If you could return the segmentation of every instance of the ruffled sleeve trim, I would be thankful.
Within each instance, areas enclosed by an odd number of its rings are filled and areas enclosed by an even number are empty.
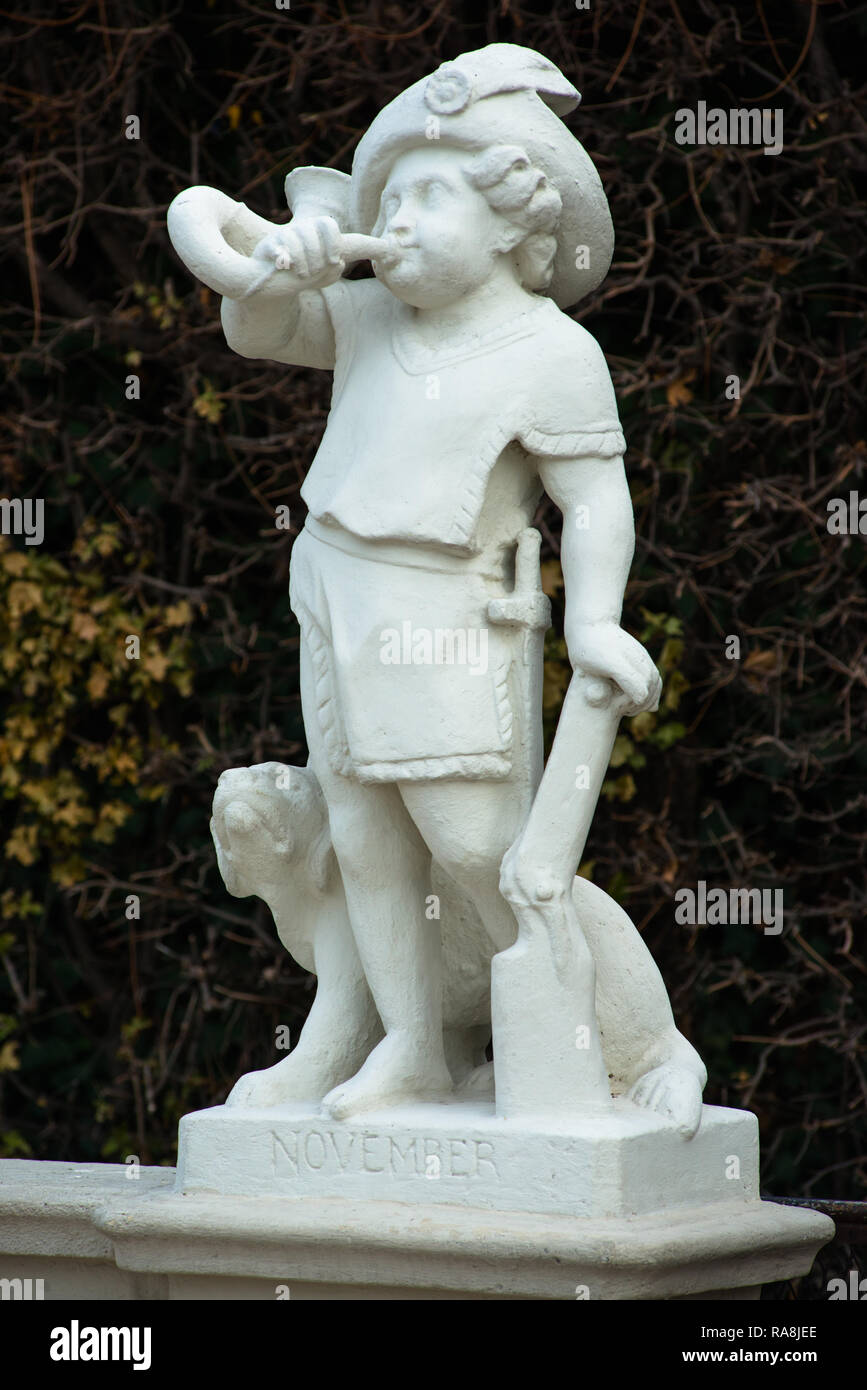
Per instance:
[[[535,427],[528,427],[519,432],[518,438],[523,447],[532,454],[558,458],[581,457],[611,458],[622,457],[626,449],[626,441],[619,425],[607,422],[596,427],[579,431],[564,433],[547,432]]]

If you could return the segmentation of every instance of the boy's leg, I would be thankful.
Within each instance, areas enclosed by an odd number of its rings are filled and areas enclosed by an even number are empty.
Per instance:
[[[312,768],[320,783],[328,809],[332,841],[343,880],[348,912],[359,956],[386,1034],[356,1075],[330,1092],[323,1105],[336,1119],[405,1099],[440,1096],[451,1090],[451,1080],[443,1052],[441,944],[439,925],[425,917],[425,899],[430,890],[430,856],[394,785],[366,786],[335,773],[329,764],[318,723],[316,694],[307,646],[302,641],[301,664],[302,703]]]
[[[399,783],[402,798],[430,853],[472,901],[490,938],[493,954],[505,950],[515,943],[518,927],[514,913],[499,891],[500,862],[517,836],[527,813],[520,787],[512,782],[445,780],[423,783]]]
[[[270,1067],[241,1076],[226,1101],[229,1106],[277,1106],[299,1101],[319,1102],[335,1086],[358,1069],[383,1034],[360,963],[348,921],[332,911],[319,918],[313,929],[317,992],[296,1045],[288,1055]]]
[[[701,1093],[707,1074],[697,1053],[676,1029],[664,983],[644,941],[626,913],[600,889],[576,877],[573,898],[597,971],[596,1010],[603,1034],[603,1053],[618,1091],[627,1091],[636,1104],[669,1117],[688,1137],[696,1131],[701,1118]],[[513,911],[499,892],[499,865],[527,815],[519,789],[511,783],[456,781],[421,784],[401,783],[401,793],[432,854],[471,899],[492,941],[492,953],[505,950],[515,942],[518,928]]]

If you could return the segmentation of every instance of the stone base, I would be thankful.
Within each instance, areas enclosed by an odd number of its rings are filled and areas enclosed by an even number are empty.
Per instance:
[[[447,1205],[324,1198],[181,1196],[173,1192],[173,1170],[143,1168],[135,1181],[122,1166],[0,1161],[0,1278],[43,1281],[46,1300],[255,1299],[459,1299],[640,1300],[757,1298],[761,1284],[807,1273],[817,1250],[833,1236],[833,1222],[811,1211],[758,1201],[725,1203],[641,1217],[598,1220],[472,1210]],[[20,1296],[36,1297],[34,1282]]]
[[[810,1210],[758,1201],[756,1119],[748,1113],[706,1107],[701,1130],[690,1142],[624,1103],[608,1118],[586,1119],[569,1131],[497,1120],[484,1106],[428,1106],[337,1124],[306,1108],[254,1112],[219,1107],[187,1116],[181,1124],[180,1170],[93,1165],[7,1160],[0,1162],[0,1279],[43,1281],[45,1299],[543,1299],[644,1300],[757,1298],[762,1285],[807,1273],[818,1249],[834,1236],[833,1222]]]
[[[599,1219],[656,1214],[715,1203],[742,1203],[758,1199],[758,1125],[751,1112],[705,1106],[699,1134],[687,1141],[666,1122],[624,1100],[614,1102],[614,1112],[555,1125],[549,1119],[510,1121],[495,1117],[493,1103],[418,1104],[346,1121],[330,1121],[312,1104],[257,1110],[222,1106],[185,1115],[179,1130],[178,1192],[249,1196],[334,1198],[343,1201],[385,1201],[530,1214],[550,1214]]]

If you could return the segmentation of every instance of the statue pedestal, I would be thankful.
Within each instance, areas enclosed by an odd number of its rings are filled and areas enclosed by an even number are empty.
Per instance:
[[[225,1106],[192,1113],[181,1120],[178,1170],[150,1169],[7,1160],[0,1163],[0,1277],[44,1281],[45,1298],[161,1299],[502,1299],[515,1298],[620,1300],[757,1298],[762,1284],[807,1273],[817,1250],[833,1236],[833,1223],[817,1213],[758,1200],[758,1124],[751,1113],[705,1106],[701,1128],[692,1141],[624,1100],[609,1113],[555,1126],[549,1119],[505,1121],[483,1102],[416,1105],[339,1123],[325,1119],[313,1105],[251,1110]]]
[[[344,1121],[329,1120],[312,1104],[258,1110],[223,1106],[186,1115],[180,1122],[177,1191],[181,1193],[396,1202],[489,1211],[599,1219],[643,1216],[718,1203],[749,1203],[758,1200],[758,1125],[752,1113],[706,1106],[699,1134],[689,1141],[659,1118],[622,1099],[605,1115],[515,1120],[496,1118],[493,1103],[416,1104]]]
[[[171,1169],[145,1168],[134,1181],[122,1165],[0,1161],[0,1278],[42,1281],[45,1300],[326,1299],[591,1300],[756,1299],[762,1284],[806,1273],[818,1249],[833,1236],[833,1223],[815,1212],[762,1202],[740,1191],[690,1205],[674,1176],[666,1210],[607,1217],[484,1208],[454,1201],[455,1183],[477,1181],[468,1177],[411,1178],[413,1200],[299,1193],[287,1196],[173,1192]],[[540,1170],[528,1200],[539,1200],[547,1186],[550,1206],[562,1205],[553,1180]],[[205,1121],[215,1135],[220,1109],[187,1118]],[[561,1151],[555,1142],[550,1173],[563,1172]],[[626,1165],[609,1190],[625,1192]],[[725,1118],[712,1143],[735,1132]],[[507,1149],[499,1140],[493,1141],[506,1173]]]

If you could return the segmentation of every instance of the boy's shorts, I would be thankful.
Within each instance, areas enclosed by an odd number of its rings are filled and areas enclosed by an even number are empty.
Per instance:
[[[510,592],[504,580],[486,572],[481,562],[402,544],[377,545],[308,518],[291,556],[290,601],[311,660],[316,686],[316,717],[333,771],[369,783],[441,778],[504,779],[512,772],[513,714],[509,675],[513,662],[522,658],[522,631],[488,622],[487,603]]]

